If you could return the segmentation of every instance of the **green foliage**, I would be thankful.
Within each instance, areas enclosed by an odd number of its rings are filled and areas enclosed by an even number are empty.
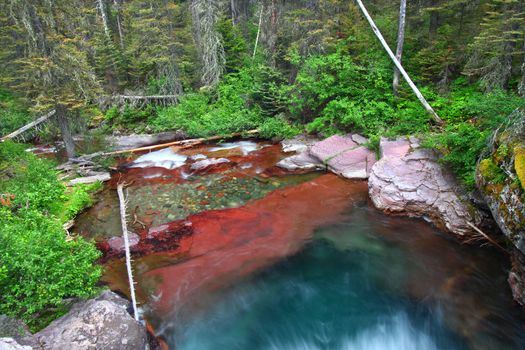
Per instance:
[[[439,149],[444,155],[440,161],[451,166],[452,170],[457,174],[467,187],[473,188],[475,184],[475,171],[477,159],[486,146],[489,132],[481,130],[474,125],[464,122],[454,125],[450,125],[446,127],[443,133],[430,136],[425,143],[427,147]]]
[[[428,130],[429,120],[423,109],[416,101],[403,99],[397,101],[392,94],[390,83],[391,71],[380,64],[376,64],[369,66],[361,66],[355,63],[347,52],[340,48],[337,52],[322,56],[313,56],[307,59],[300,69],[294,86],[285,91],[291,94],[289,106],[289,114],[293,120],[308,123],[307,130],[325,135],[351,131],[363,133],[368,136],[381,134],[390,135],[406,134],[423,132]]]
[[[217,24],[217,31],[221,34],[226,60],[225,68],[227,73],[237,72],[244,66],[244,62],[248,59],[246,43],[238,26],[234,26],[231,19],[223,17]]]
[[[47,308],[59,306],[64,298],[75,297],[86,298],[92,296],[96,291],[95,284],[99,278],[102,270],[93,264],[100,254],[93,245],[78,236],[68,241],[59,217],[64,210],[67,199],[63,186],[58,180],[52,165],[47,161],[39,159],[24,150],[23,146],[7,142],[0,145],[0,193],[3,199],[0,208],[0,223],[2,227],[0,234],[0,293],[2,297],[0,303],[0,313],[22,318],[31,325],[36,324],[38,315]],[[85,199],[75,199],[76,206]],[[72,211],[66,210],[71,215]]]
[[[104,117],[105,122],[114,130],[126,130],[139,133],[146,131],[149,122],[157,117],[157,108],[152,105],[148,105],[144,108],[137,108],[127,105],[122,109],[115,106],[107,110]]]
[[[94,202],[92,194],[98,191],[102,188],[102,182],[97,182],[92,184],[80,184],[73,187],[66,191],[66,195],[67,199],[63,206],[63,210],[59,214],[60,221],[64,223],[72,219],[83,210],[88,207],[92,206]]]
[[[279,117],[265,119],[263,123],[259,126],[260,135],[261,137],[270,139],[273,138],[277,138],[282,139],[291,138],[301,133],[301,129],[296,126],[292,125],[281,116],[277,116]]]
[[[11,93],[0,89],[0,136],[6,135],[23,126],[31,121],[31,117],[30,115],[18,99],[14,97]]]

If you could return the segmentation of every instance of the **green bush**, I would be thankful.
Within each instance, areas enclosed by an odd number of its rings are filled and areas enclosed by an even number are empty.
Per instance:
[[[95,283],[100,279],[101,269],[93,263],[100,256],[93,244],[79,237],[67,241],[60,217],[64,211],[68,212],[66,204],[68,199],[64,187],[58,180],[52,165],[48,161],[39,159],[24,150],[23,146],[8,142],[0,144],[0,193],[2,200],[0,207],[0,276],[0,313],[22,318],[31,325],[37,324],[38,315],[47,309],[60,306],[64,298],[75,297],[86,298],[91,296],[96,292]]]
[[[0,136],[8,134],[30,122],[32,120],[31,116],[28,112],[15,97],[6,91],[0,90]]]
[[[487,143],[487,138],[489,135],[489,131],[483,131],[474,125],[466,122],[447,126],[442,133],[429,136],[425,141],[425,147],[434,148],[438,150],[444,155],[439,161],[450,166],[468,188],[472,189],[475,185],[475,171],[477,160],[480,155],[485,148]]]

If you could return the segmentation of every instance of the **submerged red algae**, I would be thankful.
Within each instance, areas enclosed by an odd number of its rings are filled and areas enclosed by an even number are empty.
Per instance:
[[[326,174],[306,183],[278,190],[259,200],[238,208],[204,212],[188,217],[187,221],[192,223],[193,234],[185,239],[176,250],[154,255],[161,260],[164,254],[175,254],[179,262],[175,260],[172,265],[167,265],[165,260],[161,267],[151,269],[143,265],[155,264],[151,256],[136,260],[141,267],[138,278],[142,296],[155,294],[162,296],[152,305],[161,313],[170,312],[174,306],[183,304],[188,296],[239,278],[297,252],[312,235],[315,228],[338,221],[343,213],[349,209],[354,202],[361,202],[367,199],[367,186],[365,182],[351,182],[341,179],[334,175]],[[105,280],[110,282],[111,287],[125,291],[125,276],[121,275],[119,266],[108,267]]]

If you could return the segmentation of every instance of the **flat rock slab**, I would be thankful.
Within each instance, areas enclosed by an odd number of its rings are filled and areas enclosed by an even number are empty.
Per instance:
[[[368,139],[358,134],[350,134],[345,136],[335,135],[328,138],[322,141],[317,142],[304,148],[297,148],[303,150],[298,154],[281,160],[276,166],[289,170],[316,170],[327,169],[343,177],[350,179],[367,179],[371,168],[376,161],[376,155],[364,146],[368,141]],[[290,144],[294,144],[291,139]],[[289,149],[294,149],[290,146]]]
[[[478,224],[481,214],[475,209],[467,204],[467,201],[462,199],[458,189],[459,187],[454,177],[443,169],[437,162],[437,158],[431,150],[418,149],[404,156],[396,157],[406,144],[399,142],[391,155],[381,159],[372,167],[369,179],[369,194],[376,207],[389,213],[397,213],[412,216],[425,218],[442,228],[461,236],[471,233],[472,229],[467,223]]]
[[[300,135],[291,139],[282,141],[281,144],[283,152],[288,153],[294,152],[299,153],[304,152],[307,148],[320,141],[318,138],[311,137],[306,135]]]
[[[289,157],[282,160],[277,163],[277,166],[287,170],[293,171],[300,170],[319,170],[326,169],[326,166],[317,158],[313,156],[306,150],[298,154]]]
[[[408,154],[411,149],[411,144],[408,138],[401,138],[394,140],[390,140],[385,138],[381,138],[380,143],[380,154],[381,158],[388,157],[395,157],[399,158],[404,156]]]
[[[327,164],[330,170],[335,173],[349,179],[367,179],[370,171],[376,160],[375,153],[363,146],[360,146],[349,151],[343,152],[328,160]]]
[[[359,144],[352,139],[351,135],[346,136],[334,135],[322,141],[315,143],[309,150],[310,154],[315,157],[324,162],[326,162],[330,159],[343,152],[350,150],[354,148],[359,147]]]

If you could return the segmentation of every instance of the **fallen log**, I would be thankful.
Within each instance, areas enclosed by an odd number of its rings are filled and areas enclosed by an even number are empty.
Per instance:
[[[47,120],[51,117],[56,113],[56,110],[51,111],[45,115],[40,117],[32,122],[13,132],[0,138],[0,142],[3,142],[9,139],[15,138],[16,137],[28,130],[39,125]]]
[[[137,308],[137,304],[135,294],[135,285],[132,270],[130,249],[128,233],[126,208],[127,206],[127,200],[123,190],[124,186],[124,183],[119,183],[117,187],[117,192],[119,200],[120,216],[122,229],[123,239],[124,237],[126,264],[127,272],[131,298],[132,299],[133,313],[135,320],[139,321],[139,316]]]
[[[102,182],[108,181],[112,178],[111,177],[110,173],[107,172],[101,173],[94,175],[83,177],[76,178],[68,182],[68,186],[74,186],[80,184],[92,184],[99,181]]]
[[[206,142],[219,140],[227,138],[232,138],[241,136],[246,135],[253,135],[258,134],[259,130],[255,129],[250,131],[234,133],[226,135],[218,136],[214,136],[206,138],[201,138],[182,140],[161,144],[124,150],[103,153],[104,156],[121,154],[126,153],[133,153],[137,152],[148,151],[165,148],[173,146],[177,146],[190,147],[198,145]]]

